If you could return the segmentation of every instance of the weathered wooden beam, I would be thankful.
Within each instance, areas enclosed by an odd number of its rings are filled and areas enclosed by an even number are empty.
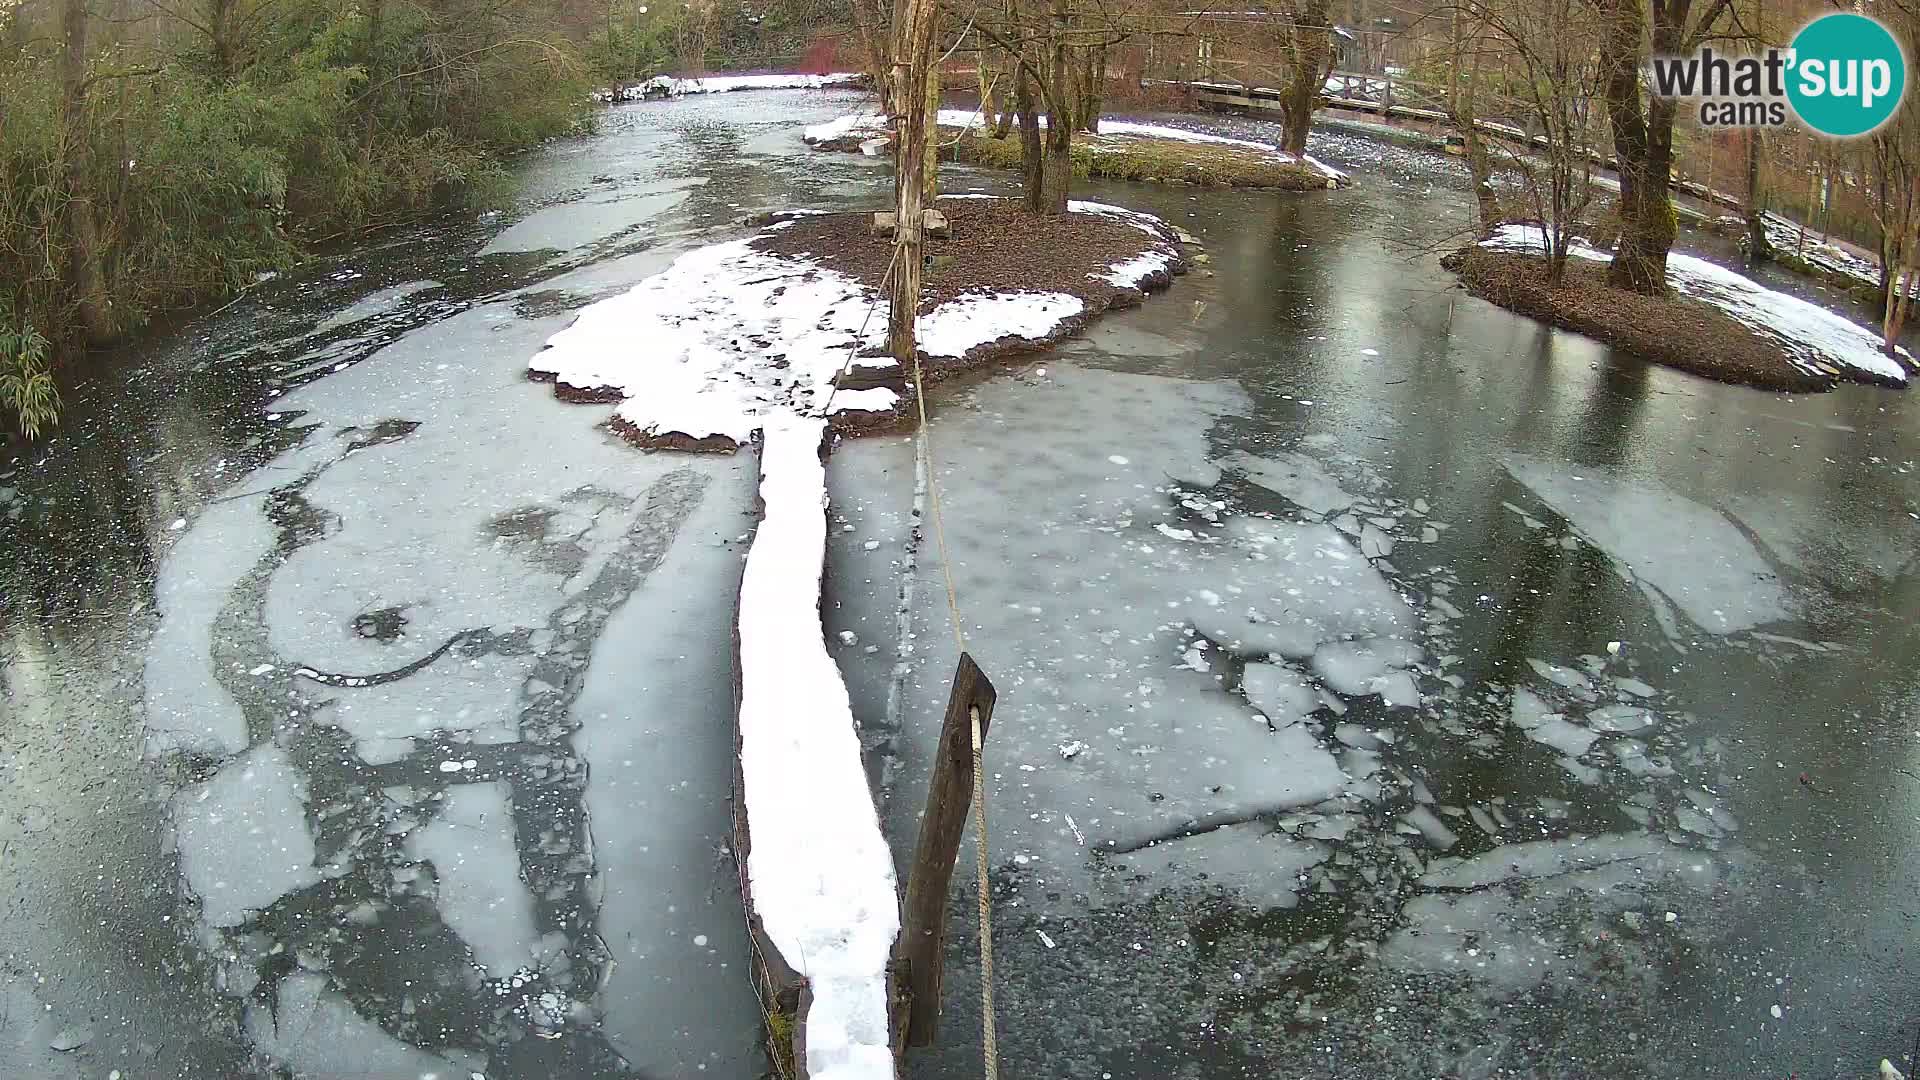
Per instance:
[[[904,1018],[896,1027],[896,1044],[930,1046],[936,1035],[940,1015],[949,885],[970,808],[975,777],[972,731],[976,717],[984,741],[996,698],[995,688],[968,653],[959,657],[937,749],[907,887],[901,934],[895,953],[895,977]]]

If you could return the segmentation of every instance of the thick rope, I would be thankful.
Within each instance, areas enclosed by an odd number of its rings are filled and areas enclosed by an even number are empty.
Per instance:
[[[976,829],[977,902],[980,942],[983,1057],[985,1080],[998,1080],[997,1059],[997,1041],[994,999],[994,973],[989,876],[989,854],[986,815],[983,745],[979,709],[970,708],[974,772],[973,798]]]
[[[978,707],[970,709],[973,762],[973,813],[976,830],[976,874],[978,925],[981,961],[981,1014],[984,1080],[998,1080],[997,1038],[993,989],[994,979],[989,868],[989,845],[986,819],[983,741]],[[917,442],[922,473],[925,477],[933,526],[947,593],[950,617],[957,648],[965,653],[965,643],[950,555],[945,537],[939,490],[934,473],[925,391],[920,354],[916,346],[912,354],[912,370],[919,423]]]

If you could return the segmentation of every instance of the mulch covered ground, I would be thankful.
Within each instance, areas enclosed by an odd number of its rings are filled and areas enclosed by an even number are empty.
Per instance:
[[[1519,313],[1592,337],[1641,358],[1719,381],[1781,391],[1812,391],[1832,389],[1833,381],[1803,371],[1785,357],[1779,347],[1710,304],[1675,294],[1653,297],[1618,289],[1605,283],[1605,265],[1570,260],[1562,285],[1545,284],[1545,259],[1539,256],[1474,248],[1449,255],[1442,264],[1457,272],[1471,293]]]
[[[1122,217],[1089,213],[1030,215],[1017,198],[941,197],[934,205],[950,222],[949,238],[922,241],[932,266],[923,273],[922,314],[968,293],[1057,292],[1079,297],[1084,307],[1039,339],[1009,335],[978,345],[959,357],[926,357],[922,374],[930,382],[1048,347],[1067,337],[1107,310],[1137,306],[1148,291],[1165,288],[1187,268],[1180,239],[1165,225],[1150,234]],[[894,252],[893,237],[873,232],[870,212],[798,216],[792,223],[754,238],[752,246],[770,253],[805,258],[879,290]],[[885,430],[906,419],[912,412],[914,392],[905,372],[890,368],[842,382],[852,386],[885,385],[900,393],[900,406],[894,414],[840,413],[831,420],[835,429],[851,434]],[[1137,287],[1115,285],[1103,279],[1113,265],[1157,250],[1172,256],[1168,269],[1142,280]]]
[[[1098,279],[1110,266],[1156,248],[1177,250],[1177,241],[1169,231],[1156,239],[1129,222],[1110,215],[1084,213],[1044,216],[1027,213],[1018,199],[945,197],[933,204],[950,222],[950,238],[924,240],[924,250],[934,261],[923,277],[922,314],[962,294],[972,292],[1063,292],[1082,298],[1092,315],[1111,307],[1137,305],[1142,297],[1140,289],[1118,287]],[[776,254],[803,257],[879,289],[894,251],[893,237],[872,232],[870,212],[801,216],[791,225],[755,239],[752,246]]]

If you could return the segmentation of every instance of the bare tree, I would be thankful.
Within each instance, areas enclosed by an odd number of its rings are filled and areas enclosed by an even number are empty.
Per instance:
[[[1460,9],[1467,25],[1489,38],[1510,60],[1507,73],[1498,83],[1503,112],[1524,119],[1529,129],[1540,133],[1522,149],[1508,151],[1507,162],[1521,180],[1534,217],[1545,233],[1549,283],[1562,280],[1574,232],[1592,203],[1592,138],[1598,125],[1594,110],[1601,70],[1597,62],[1596,41],[1602,30],[1586,0],[1464,0]],[[1479,198],[1482,216],[1496,212],[1490,187]],[[1469,114],[1486,89],[1471,90],[1466,106]]]
[[[1666,258],[1678,232],[1670,196],[1676,100],[1643,94],[1641,68],[1648,56],[1682,54],[1719,35],[1733,20],[1732,0],[1703,0],[1698,8],[1693,0],[1589,0],[1605,22],[1598,52],[1621,189],[1619,203],[1620,229],[1608,275],[1611,284],[1637,292],[1656,294],[1665,291]]]

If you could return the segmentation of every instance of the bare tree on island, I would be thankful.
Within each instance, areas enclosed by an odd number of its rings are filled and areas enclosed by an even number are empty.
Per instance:
[[[1491,166],[1478,131],[1478,105],[1497,95],[1500,112],[1522,119],[1540,135],[1522,148],[1506,150],[1506,166],[1521,179],[1530,215],[1543,229],[1549,284],[1562,281],[1574,233],[1592,203],[1593,138],[1597,124],[1594,108],[1600,76],[1595,46],[1601,27],[1586,0],[1463,0],[1453,11],[1452,60],[1456,75],[1450,109],[1466,140],[1483,230],[1495,223],[1500,211],[1491,186]],[[1482,85],[1480,55],[1487,46],[1498,50],[1508,62],[1492,86]],[[1459,74],[1469,50],[1474,58],[1468,78]]]
[[[1666,259],[1678,232],[1670,195],[1677,100],[1643,93],[1641,70],[1649,55],[1684,55],[1718,36],[1733,20],[1733,0],[1704,0],[1697,8],[1694,0],[1591,0],[1605,22],[1598,53],[1621,190],[1619,201],[1620,231],[1608,273],[1609,284],[1637,292],[1656,295],[1665,291]]]

